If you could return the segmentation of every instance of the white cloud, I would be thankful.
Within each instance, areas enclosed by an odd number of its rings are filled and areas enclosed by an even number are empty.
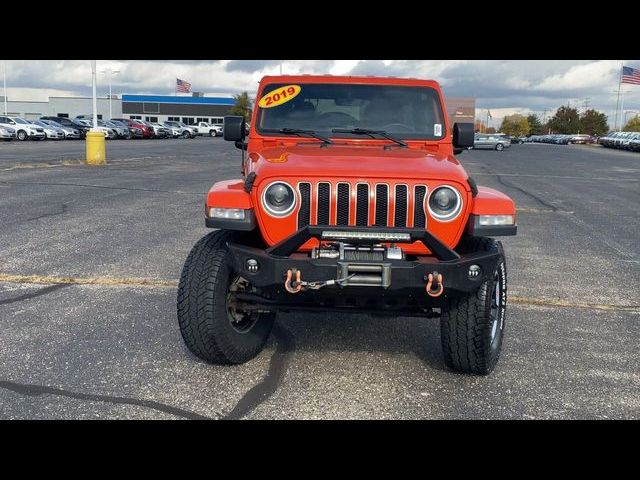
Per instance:
[[[447,96],[471,96],[476,98],[478,107],[490,108],[496,119],[501,112],[554,110],[562,104],[580,105],[588,96],[592,106],[613,117],[617,97],[613,92],[617,87],[620,62],[608,60],[534,60],[278,60],[178,60],[144,61],[98,61],[98,69],[114,68],[121,72],[113,77],[113,93],[142,93],[171,94],[174,90],[176,76],[192,83],[194,91],[214,92],[231,94],[246,90],[253,96],[262,75],[279,75],[281,62],[283,74],[373,75],[438,79]],[[9,97],[18,100],[45,100],[48,95],[89,95],[91,91],[90,60],[32,61],[7,60],[7,81]],[[624,101],[625,109],[640,109],[640,87],[630,85]],[[107,91],[107,77],[98,76],[98,93],[103,96]],[[640,68],[640,60],[626,60],[624,64]]]

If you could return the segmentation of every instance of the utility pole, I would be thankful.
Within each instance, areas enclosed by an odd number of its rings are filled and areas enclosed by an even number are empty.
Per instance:
[[[584,110],[586,111],[590,108],[591,104],[591,99],[588,95],[587,97],[585,97],[583,105]]]

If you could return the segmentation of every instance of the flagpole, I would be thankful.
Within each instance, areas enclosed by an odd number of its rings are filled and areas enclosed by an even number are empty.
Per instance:
[[[621,92],[620,93],[620,107],[621,105],[620,111],[620,115],[621,121],[620,130],[622,131],[624,128],[624,106],[623,108],[624,102],[624,93],[625,93],[620,87]]]
[[[615,117],[614,130],[618,131],[618,111],[620,99],[621,84],[623,67],[623,62],[621,62],[620,72],[619,77],[619,83],[617,95],[617,99]]]

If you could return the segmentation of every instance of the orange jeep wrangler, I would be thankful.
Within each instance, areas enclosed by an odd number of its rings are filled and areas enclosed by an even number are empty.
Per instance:
[[[493,189],[477,185],[454,156],[474,144],[473,123],[448,123],[443,96],[438,82],[418,79],[306,75],[298,76],[268,76],[261,79],[248,135],[243,117],[225,116],[223,136],[242,151],[242,179],[219,181],[208,192],[205,205],[206,227],[217,229],[199,240],[188,256],[181,275],[177,301],[179,328],[188,348],[203,360],[224,365],[246,362],[262,350],[278,312],[308,311],[359,312],[391,316],[440,317],[445,364],[454,370],[472,374],[489,374],[499,358],[503,336],[507,295],[506,265],[502,244],[491,237],[516,234],[515,205],[509,197]]]

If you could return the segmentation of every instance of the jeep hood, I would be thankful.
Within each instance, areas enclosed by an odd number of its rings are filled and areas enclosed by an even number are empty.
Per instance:
[[[252,170],[256,173],[258,182],[268,178],[293,176],[307,178],[317,177],[325,179],[338,178],[351,178],[372,179],[376,178],[395,179],[438,179],[446,181],[456,181],[466,185],[467,174],[455,157],[413,148],[398,148],[394,146],[388,149],[378,146],[350,146],[334,145],[322,146],[318,145],[276,147],[265,149],[260,154],[253,152],[249,154],[252,164]]]

